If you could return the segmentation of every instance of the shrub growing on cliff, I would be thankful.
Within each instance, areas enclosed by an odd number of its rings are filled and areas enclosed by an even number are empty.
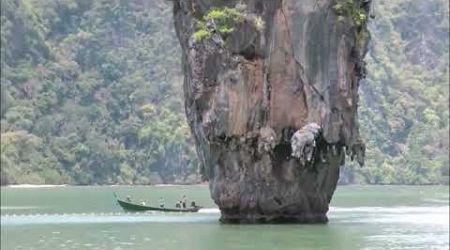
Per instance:
[[[206,13],[203,17],[202,20],[198,20],[198,28],[194,35],[195,40],[198,41],[211,37],[213,32],[217,32],[221,35],[225,35],[229,34],[234,31],[234,26],[245,21],[249,21],[252,22],[256,29],[260,31],[264,28],[264,22],[261,17],[257,16],[250,15],[245,12],[245,6],[240,6],[236,8],[223,7],[225,8],[213,8]]]
[[[345,1],[336,0],[332,8],[340,18],[337,19],[342,20],[342,17],[351,17],[356,26],[360,26],[365,22],[366,18],[367,15],[365,10],[359,6],[355,5],[352,0],[343,0]]]
[[[245,16],[243,12],[242,13],[235,9],[226,7],[224,8],[213,8],[206,13],[203,17],[202,20],[198,20],[198,30],[194,33],[194,37],[196,41],[200,41],[206,38],[211,37],[212,33],[215,31],[222,35],[230,34],[234,30],[233,26],[243,21]]]
[[[245,13],[241,12],[237,9],[225,7],[226,8],[213,8],[209,11],[207,13],[204,17],[204,21],[214,20],[222,22],[222,24],[230,24],[233,22],[241,22],[243,21],[245,17]]]
[[[206,38],[208,38],[213,34],[210,31],[205,28],[202,28],[198,30],[194,33],[194,38],[196,41],[200,41]]]

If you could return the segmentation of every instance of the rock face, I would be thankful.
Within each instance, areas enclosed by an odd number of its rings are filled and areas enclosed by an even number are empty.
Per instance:
[[[369,36],[366,25],[370,2],[366,0],[186,0],[174,0],[174,20],[183,53],[185,107],[188,121],[196,141],[197,150],[202,166],[202,174],[209,183],[212,197],[221,210],[221,221],[250,223],[257,222],[327,222],[326,214],[339,177],[339,167],[344,164],[346,153],[363,165],[365,146],[359,137],[357,115],[358,91],[359,80],[364,77],[364,57]]]

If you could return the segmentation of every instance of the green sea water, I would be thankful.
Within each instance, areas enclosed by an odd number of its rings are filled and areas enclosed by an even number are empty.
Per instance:
[[[210,198],[207,186],[174,186],[98,187],[92,187],[1,188],[1,249],[139,249],[196,250],[209,249],[213,250],[234,249],[367,249],[449,249],[449,186],[340,186],[334,195],[329,214],[329,223],[325,225],[224,225],[219,223],[220,212]],[[155,212],[141,213],[126,213],[115,203],[113,192],[122,197],[129,195],[135,200],[145,200],[147,204],[157,204],[159,197],[164,197],[168,206],[174,204],[184,193],[190,199],[205,207],[197,213],[184,214]]]

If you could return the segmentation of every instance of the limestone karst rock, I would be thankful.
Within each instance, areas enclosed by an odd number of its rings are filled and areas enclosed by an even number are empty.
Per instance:
[[[194,136],[204,178],[208,180],[212,197],[221,210],[221,222],[327,222],[326,214],[339,177],[339,167],[345,162],[345,154],[355,156],[362,165],[365,147],[359,136],[357,116],[358,92],[359,80],[365,76],[363,59],[370,36],[365,26],[370,9],[370,1],[360,0],[174,0],[174,22],[183,53],[185,107],[188,121]]]

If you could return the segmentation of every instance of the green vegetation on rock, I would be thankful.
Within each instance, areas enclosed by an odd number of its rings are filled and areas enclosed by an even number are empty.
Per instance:
[[[204,39],[208,38],[212,35],[210,31],[205,28],[201,28],[194,33],[194,37],[196,41],[200,41]]]
[[[203,17],[202,20],[198,20],[198,30],[194,33],[194,37],[196,41],[200,41],[211,36],[214,31],[212,27],[210,28],[207,26],[208,22],[212,22],[217,26],[217,30],[221,35],[225,35],[230,33],[234,30],[233,26],[240,22],[244,21],[244,13],[239,12],[237,9],[225,7],[223,8],[213,8],[206,13]]]
[[[366,11],[364,9],[357,5],[355,5],[355,1],[351,0],[335,0],[335,2],[333,6],[333,9],[340,18],[338,19],[342,21],[341,17],[351,17],[354,23],[358,26],[360,26],[365,22],[367,15]],[[359,5],[359,0],[358,3]]]
[[[221,8],[212,8],[203,15],[202,20],[197,20],[197,30],[194,34],[195,41],[200,41],[204,39],[212,36],[213,32],[218,32],[219,35],[225,36],[230,33],[234,31],[234,27],[238,24],[243,22],[247,20],[253,23],[253,24],[257,30],[262,30],[264,26],[264,22],[261,17],[250,15],[244,12],[244,8],[234,8],[225,7]]]

